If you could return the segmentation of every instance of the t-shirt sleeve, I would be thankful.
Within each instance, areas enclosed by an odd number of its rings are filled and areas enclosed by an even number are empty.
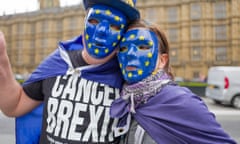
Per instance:
[[[42,91],[42,81],[38,81],[38,82],[31,83],[23,86],[23,89],[26,94],[31,98],[35,100],[42,101],[43,101],[44,97]]]

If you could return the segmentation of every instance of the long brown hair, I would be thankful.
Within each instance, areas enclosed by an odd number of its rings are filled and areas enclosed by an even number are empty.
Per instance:
[[[146,21],[142,20],[139,20],[135,21],[129,24],[128,29],[137,28],[146,28],[152,31],[157,35],[160,46],[159,47],[159,53],[162,54],[167,54],[168,56],[168,60],[164,68],[164,69],[172,78],[173,80],[174,78],[174,77],[171,71],[170,63],[169,52],[169,44],[166,36],[164,32],[160,29],[158,25],[154,24],[151,23],[151,24]]]

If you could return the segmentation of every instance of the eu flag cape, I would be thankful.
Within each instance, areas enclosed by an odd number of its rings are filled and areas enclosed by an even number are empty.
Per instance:
[[[216,120],[214,114],[210,112],[204,102],[197,96],[188,89],[183,87],[180,87],[176,85],[168,85],[163,87],[160,92],[156,95],[152,97],[145,103],[136,108],[135,109],[136,113],[131,114],[141,127],[159,144],[237,144],[228,134],[227,135]],[[110,116],[117,118],[121,118],[118,128],[124,131],[122,128],[128,128],[127,123],[128,125],[127,114],[129,117],[129,103],[125,99],[119,98],[112,103],[110,110]]]
[[[73,68],[70,60],[66,54],[66,51],[83,49],[82,40],[82,35],[66,42],[59,42],[59,48],[57,49],[43,61],[31,75],[30,78],[22,85],[25,85],[39,81],[45,79],[52,77],[55,77],[59,75],[65,75],[69,68]],[[16,137],[16,144],[38,144],[40,139],[42,123],[43,108],[44,104],[42,104],[30,112],[22,116],[16,118],[16,131],[15,129]],[[104,64],[95,66],[81,70],[81,77],[91,80],[103,83],[120,89],[122,85],[123,81],[119,67],[118,66],[117,59],[116,57]]]

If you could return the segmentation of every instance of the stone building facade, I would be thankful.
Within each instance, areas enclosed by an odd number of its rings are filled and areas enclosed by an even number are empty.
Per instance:
[[[240,52],[240,0],[138,0],[137,6],[141,13],[143,19],[149,22],[158,24],[163,31],[167,34],[170,44],[170,61],[174,75],[189,80],[201,80],[207,76],[208,69],[212,66],[240,66],[240,60],[239,56]],[[11,15],[6,15],[0,16],[0,29],[4,32],[7,43],[7,49],[14,73],[23,73],[30,72],[50,53],[55,50],[59,40],[67,40],[83,33],[83,24],[85,12],[81,4],[67,7],[59,7],[59,0],[38,0],[40,9],[37,11]]]

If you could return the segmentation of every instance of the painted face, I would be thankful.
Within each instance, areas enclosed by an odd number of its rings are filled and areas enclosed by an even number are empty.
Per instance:
[[[157,37],[154,32],[151,31],[146,29],[134,29],[127,31],[119,45],[120,49],[118,53],[118,58],[124,79],[129,83],[134,83],[139,81],[143,79],[152,74],[152,73],[155,69],[157,61],[158,55],[158,47],[159,45]]]
[[[85,20],[85,28],[84,32],[86,48],[88,53],[95,58],[103,58],[111,54],[115,49],[115,48],[122,36],[125,28],[126,27],[127,19],[125,15],[119,11],[107,6],[101,5],[94,5],[89,11],[87,16]]]

